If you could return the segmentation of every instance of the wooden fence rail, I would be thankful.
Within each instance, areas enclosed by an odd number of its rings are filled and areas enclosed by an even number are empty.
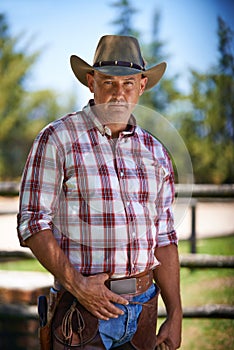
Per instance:
[[[184,307],[183,310],[183,318],[213,318],[218,319],[216,318],[229,319],[234,319],[234,306],[228,305],[210,304],[209,304],[197,307]],[[166,310],[162,307],[160,307],[158,311],[158,317],[166,317]]]
[[[191,195],[191,191],[193,197],[223,197],[221,198],[230,197],[234,197],[234,184],[223,184],[219,185],[211,184],[176,184],[176,193],[180,193],[180,196],[184,196]],[[6,195],[16,195],[19,193],[20,183],[16,181],[10,181],[6,182],[0,181],[0,193]]]
[[[234,306],[226,305],[212,304],[214,305],[208,304],[210,305],[206,305],[198,307],[183,307],[183,318],[215,318],[230,319],[234,319]],[[9,319],[20,320],[38,320],[37,306],[33,306],[18,304],[0,304],[0,319],[6,319],[11,320]],[[158,317],[166,317],[166,312],[163,307],[159,307],[158,313]]]
[[[209,255],[207,254],[182,254],[184,255],[180,255],[180,265],[181,267],[194,268],[234,268],[234,256]]]
[[[180,266],[188,268],[234,268],[234,256],[213,255],[203,254],[181,254],[179,258],[180,258]],[[31,252],[17,251],[0,251],[0,262],[5,261],[23,259],[36,259]]]

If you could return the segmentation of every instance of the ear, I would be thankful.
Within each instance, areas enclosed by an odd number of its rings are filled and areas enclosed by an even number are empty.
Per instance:
[[[93,74],[89,73],[87,73],[86,76],[87,81],[90,92],[93,93],[94,91],[94,78]]]
[[[146,85],[148,81],[148,78],[143,76],[141,78],[140,85],[140,89],[139,96],[141,96],[145,90]]]

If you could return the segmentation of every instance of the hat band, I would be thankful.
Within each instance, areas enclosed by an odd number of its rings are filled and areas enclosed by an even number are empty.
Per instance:
[[[117,61],[100,61],[94,64],[93,67],[113,66],[118,66],[132,68],[143,71],[145,71],[145,69],[144,67],[134,63],[130,62],[123,61],[119,61],[115,60]]]

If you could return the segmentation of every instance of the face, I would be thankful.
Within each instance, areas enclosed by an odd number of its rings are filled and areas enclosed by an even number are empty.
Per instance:
[[[87,78],[88,84],[90,90],[94,95],[95,105],[102,105],[102,115],[104,111],[107,112],[109,122],[111,122],[110,117],[115,122],[120,120],[124,122],[123,118],[124,119],[128,119],[131,112],[134,107],[138,103],[139,97],[143,94],[148,78],[144,77],[140,74],[127,76],[110,76],[102,74],[94,70],[94,74],[87,74]]]
[[[96,104],[100,104],[112,102],[122,102],[136,104],[139,98],[144,91],[147,82],[147,78],[141,76],[141,74],[136,75],[124,76],[110,76],[102,74],[94,70],[94,74],[87,74],[87,79],[89,88],[92,93],[94,93],[94,99]]]

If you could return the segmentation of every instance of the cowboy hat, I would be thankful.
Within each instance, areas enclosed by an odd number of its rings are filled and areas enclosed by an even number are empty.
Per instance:
[[[100,40],[96,49],[94,57],[93,66],[90,65],[79,57],[73,54],[70,59],[72,70],[79,81],[86,86],[88,86],[86,74],[95,71],[112,76],[125,76],[138,74],[142,74],[149,78],[145,89],[150,89],[159,82],[165,71],[166,67],[166,63],[164,62],[158,64],[148,69],[145,68],[145,62],[141,54],[139,43],[136,38],[130,36],[106,35],[100,38]]]

